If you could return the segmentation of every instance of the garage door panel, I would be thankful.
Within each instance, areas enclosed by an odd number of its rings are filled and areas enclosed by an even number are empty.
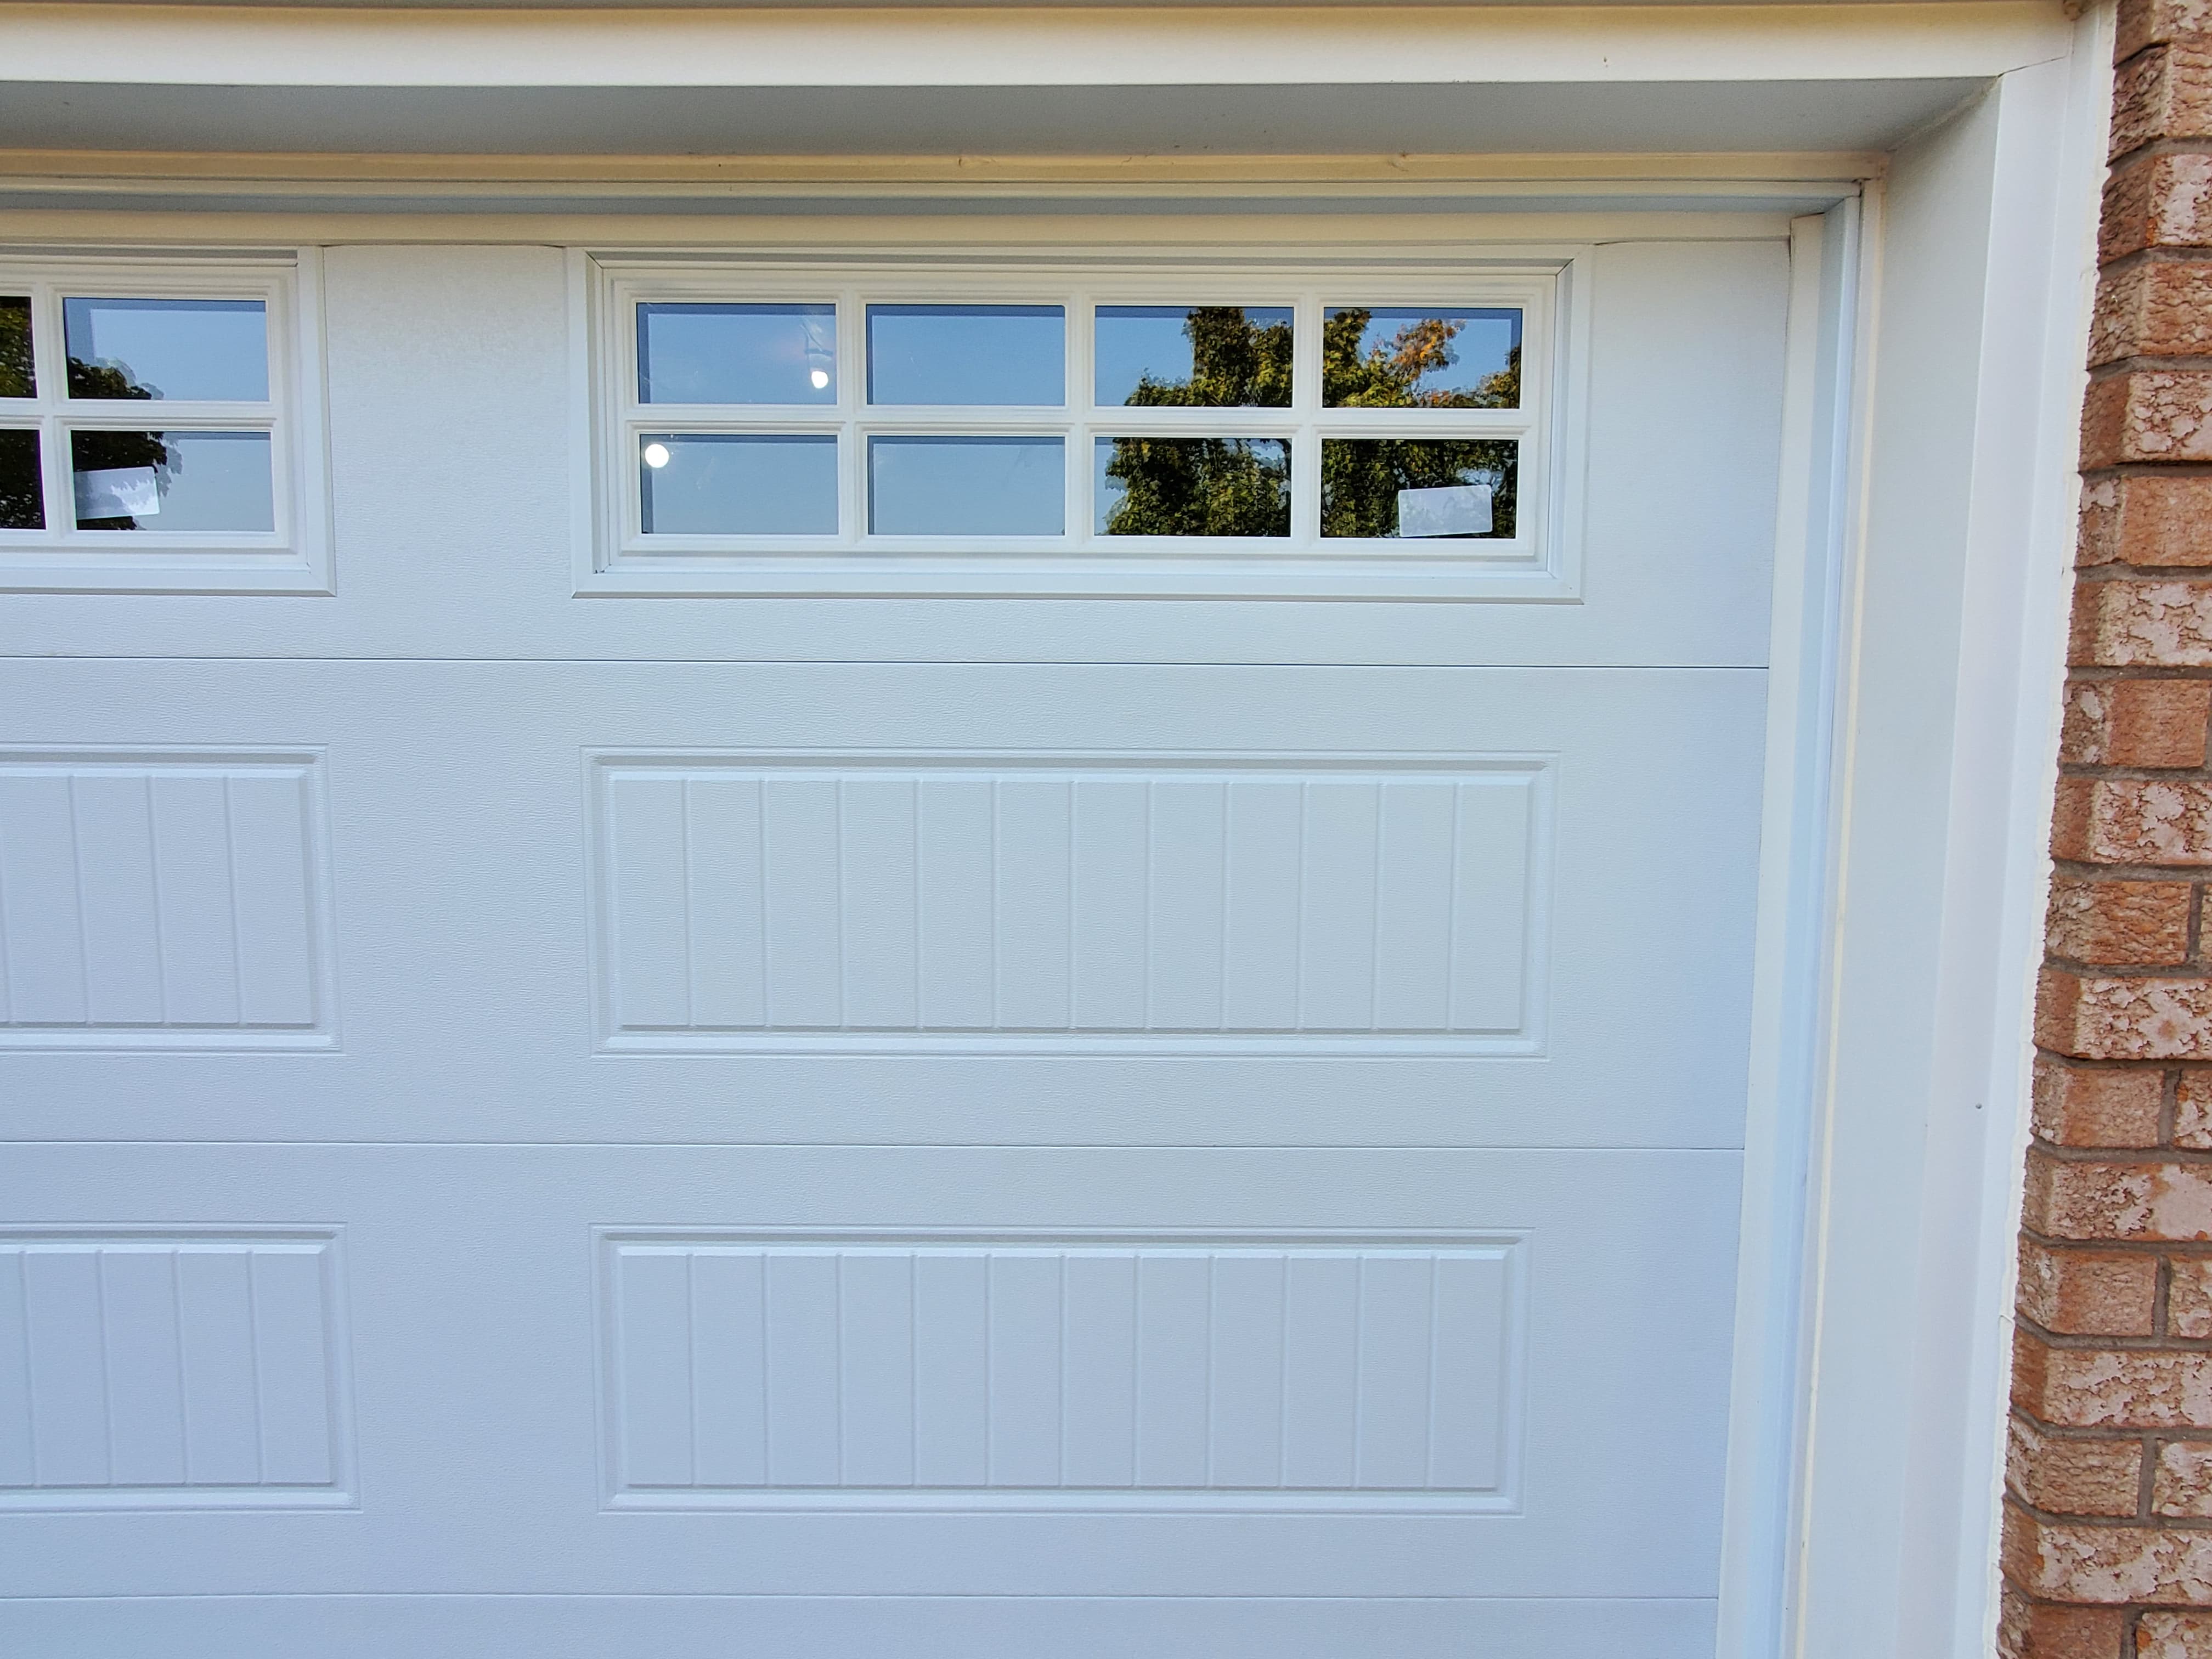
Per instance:
[[[1577,603],[1231,603],[1158,598],[1097,600],[664,598],[576,601],[574,481],[592,463],[575,434],[588,392],[573,345],[579,304],[560,248],[408,245],[332,246],[322,260],[337,592],[308,605],[216,593],[150,602],[139,596],[55,594],[0,617],[0,650],[91,656],[696,659],[1167,661],[1761,665],[1766,658],[1788,295],[1787,222],[1749,219],[1733,234],[1638,216],[1587,251],[1577,276],[1589,286],[1586,479],[1568,485],[1584,524]],[[1186,220],[1117,227],[1112,240],[1198,240],[1198,258],[1219,260],[1224,245]],[[1495,234],[1484,221],[1424,216],[1417,237],[1434,249]],[[1391,234],[1369,218],[1336,231],[1363,248]]]
[[[343,1047],[342,1057],[202,1055],[188,1073],[157,1060],[104,1054],[94,1089],[81,1049],[115,1047],[111,1030],[43,1017],[46,1054],[6,1054],[27,1133],[555,1139],[1438,1141],[1460,1144],[1732,1146],[1740,1138],[1763,677],[1734,671],[1092,671],[792,668],[13,664],[3,671],[23,727],[81,734],[78,754],[313,744],[314,784],[331,801],[326,855],[229,854],[254,877],[269,942],[251,984],[284,1018],[345,1004],[325,1027],[268,1027]],[[979,708],[1002,708],[1019,748],[961,743]],[[332,915],[327,963],[303,935],[325,864]],[[77,936],[61,929],[40,972],[82,977]]]
[[[432,1147],[46,1148],[13,1158],[0,1202],[50,1231],[173,1237],[248,1215],[283,1235],[334,1235],[331,1391],[359,1469],[350,1507],[172,1516],[123,1492],[101,1515],[0,1513],[7,1588],[15,1594],[100,1595],[125,1559],[141,1593],[469,1589],[1080,1594],[1710,1595],[1722,1447],[1736,1159],[1725,1153]],[[260,1387],[299,1393],[318,1373],[300,1356],[259,1366]],[[264,1418],[264,1441],[300,1468],[298,1436]],[[228,1328],[179,1303],[186,1344]]]
[[[500,1595],[495,1597],[331,1597],[244,1602],[220,1597],[0,1606],[0,1638],[27,1652],[69,1652],[77,1659],[233,1659],[240,1650],[316,1654],[319,1659],[472,1659],[506,1650],[544,1659],[716,1659],[732,1652],[773,1653],[791,1659],[846,1659],[856,1653],[897,1652],[906,1659],[971,1659],[975,1653],[1004,1652],[1055,1659],[1120,1659],[1134,1651],[1153,1659],[1338,1659],[1350,1652],[1388,1653],[1394,1659],[1462,1659],[1468,1652],[1543,1653],[1549,1659],[1707,1659],[1714,1647],[1715,1612],[1710,1601],[1607,1598],[1554,1602],[1509,1599],[1381,1602],[1298,1596],[1264,1601],[1126,1598],[774,1598]]]

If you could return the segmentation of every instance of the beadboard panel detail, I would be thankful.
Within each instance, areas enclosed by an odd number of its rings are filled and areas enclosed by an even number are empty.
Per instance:
[[[95,1233],[44,1230],[0,1234],[0,1510],[337,1507],[353,1503],[336,1232]]]
[[[319,753],[0,750],[0,1046],[77,1049],[329,1048],[335,1044],[327,857]]]
[[[614,1050],[925,1048],[1171,1052],[1540,1053],[1552,768],[1545,757],[1476,757],[1408,762],[1314,757],[853,758],[603,755],[593,757],[596,967],[603,1047]]]
[[[1156,1237],[956,1239],[607,1236],[603,1239],[602,1290],[610,1504],[642,1508],[889,1507],[1506,1512],[1516,1507],[1524,1280],[1521,1237],[1214,1242]]]

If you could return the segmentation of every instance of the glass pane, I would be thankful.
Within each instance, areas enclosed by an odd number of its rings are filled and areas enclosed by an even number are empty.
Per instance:
[[[1322,338],[1323,402],[1329,406],[1475,408],[1518,408],[1522,313],[1517,309],[1342,307],[1326,309]]]
[[[164,532],[268,532],[273,528],[271,443],[266,432],[79,431],[71,434],[76,523],[80,529],[160,531]]]
[[[31,331],[31,310],[28,297],[0,295],[0,398],[28,398],[35,395],[33,354]]]
[[[977,306],[879,305],[867,307],[869,401],[877,404],[995,405],[1057,405],[1065,403],[1065,316],[1058,306]]]
[[[1510,538],[1515,534],[1518,443],[1511,441],[1325,440],[1322,457],[1322,529],[1325,538]]]
[[[1105,535],[1287,537],[1290,532],[1290,456],[1286,441],[1210,438],[1118,437],[1097,440],[1096,532]]]
[[[834,535],[838,529],[837,439],[832,434],[646,434],[641,439],[641,530],[646,534],[759,534]]]
[[[830,304],[655,304],[637,306],[639,398],[648,403],[827,404],[836,403],[836,307]]]
[[[258,301],[73,298],[64,301],[69,396],[80,398],[265,401],[269,398],[265,306]]]
[[[876,437],[869,447],[870,526],[874,533],[898,535],[1060,535],[1064,526],[1064,446],[1059,437]]]
[[[35,430],[0,430],[0,529],[37,530],[45,527],[40,435]]]
[[[1100,405],[1288,407],[1291,402],[1293,315],[1291,309],[1225,307],[1098,307],[1096,314],[1096,401]]]

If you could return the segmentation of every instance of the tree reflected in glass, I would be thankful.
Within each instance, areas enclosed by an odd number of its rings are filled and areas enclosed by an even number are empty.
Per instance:
[[[1107,535],[1283,537],[1289,533],[1288,445],[1277,441],[1220,437],[1123,436],[1101,441],[1111,447],[1102,470],[1101,532]],[[1466,385],[1450,385],[1455,341],[1474,313],[1414,315],[1396,330],[1363,350],[1376,312],[1367,307],[1334,307],[1325,316],[1322,341],[1322,402],[1326,407],[1376,409],[1515,409],[1520,406],[1521,349],[1516,338],[1498,368]],[[1399,491],[1481,483],[1491,489],[1491,538],[1510,538],[1515,533],[1518,445],[1512,440],[1443,438],[1423,435],[1323,444],[1322,532],[1327,538],[1393,538],[1398,534]],[[1142,377],[1125,404],[1142,407],[1283,407],[1291,402],[1293,331],[1288,321],[1255,322],[1240,307],[1193,307],[1183,324],[1194,367],[1184,380]]]
[[[71,465],[77,473],[152,468],[159,488],[166,491],[171,475],[181,471],[182,459],[157,433],[79,428],[71,434]],[[153,401],[157,392],[139,384],[124,365],[84,361],[71,356],[67,362],[68,383],[72,398]],[[79,529],[133,531],[141,527],[134,516],[77,520]]]
[[[1515,534],[1518,444],[1510,440],[1380,437],[1323,445],[1322,532],[1324,538],[1387,538],[1397,535],[1399,490],[1454,486],[1477,480],[1491,487],[1492,538],[1510,538]],[[1425,388],[1421,383],[1456,362],[1453,343],[1465,323],[1449,317],[1418,317],[1364,354],[1360,349],[1373,313],[1364,307],[1333,308],[1324,321],[1322,343],[1323,404],[1333,407],[1431,409],[1513,409],[1520,406],[1521,347],[1515,343],[1506,354],[1504,366],[1466,388]]]

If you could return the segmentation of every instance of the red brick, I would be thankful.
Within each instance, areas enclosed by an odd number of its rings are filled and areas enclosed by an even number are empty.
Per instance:
[[[2182,866],[2212,866],[2212,782],[2191,780],[2069,779],[2061,781],[2054,819],[2054,854],[2067,860],[2116,865]]]
[[[2154,1609],[2144,1612],[2137,1627],[2135,1659],[2203,1659],[2212,1653],[2212,1618],[2197,1613]]]
[[[2150,1147],[2158,1144],[2163,1085],[2162,1073],[2152,1069],[2075,1066],[2048,1054],[2036,1056],[2033,1087],[2033,1133],[2056,1145],[2125,1148]]]
[[[2212,264],[2190,260],[2152,259],[2106,273],[2100,285],[2092,321],[2089,362],[2100,366],[2136,356],[2175,357],[2212,354]]]
[[[2212,1164],[2061,1159],[2033,1146],[2028,1153],[2025,1218],[2030,1229],[2054,1238],[2084,1241],[2193,1242],[2212,1241]]]
[[[2122,667],[2212,667],[2212,583],[2170,580],[2113,580],[2081,582],[2076,588],[2069,658],[2075,665]]]
[[[2212,0],[2121,0],[2116,21],[2115,58],[2124,62],[2148,46],[2194,35],[2212,33]]]
[[[2067,685],[2061,745],[2061,763],[2070,765],[2122,767],[2148,769],[2200,768],[2204,764],[2208,725],[2212,725],[2212,681],[2167,679],[2076,679]]]
[[[2212,246],[2212,156],[2197,153],[2138,156],[2115,167],[2106,184],[2100,233],[2100,258],[2109,262],[2148,247]]]
[[[2179,964],[2187,959],[2191,886],[2186,883],[2092,880],[2059,875],[2052,880],[2046,915],[2046,949],[2058,957],[2091,963]]]
[[[2198,462],[2212,460],[2212,371],[2189,369],[2129,369],[2093,381],[2083,406],[2082,466],[2089,470],[2136,462]]]
[[[2008,1420],[2008,1485],[2023,1502],[2045,1511],[2075,1515],[2125,1517],[2136,1516],[2139,1509],[2142,1449],[2139,1440],[2081,1440],[2057,1438],[2016,1416]]]
[[[2080,512],[2079,562],[2086,567],[2116,563],[2153,568],[2212,565],[2212,472],[2162,471],[2101,477],[2084,483]]]
[[[2026,1329],[2016,1332],[2012,1399],[2018,1410],[2042,1423],[2062,1427],[2113,1430],[2212,1429],[2212,1352],[2192,1351],[2118,1350],[2053,1346]]]
[[[2174,1145],[2194,1149],[2212,1149],[2212,1072],[2192,1068],[2182,1071],[2178,1086]]]
[[[2166,1318],[2169,1334],[2195,1340],[2212,1336],[2212,1261],[2202,1258],[2181,1258],[2169,1261]]]
[[[2154,1334],[2154,1317],[2157,1270],[2156,1258],[2137,1253],[2105,1252],[2047,1247],[2029,1237],[2021,1240],[2018,1304],[2022,1316],[2047,1329],[2062,1334],[2148,1336]]]
[[[2135,1060],[2170,1059],[2212,1060],[2212,982],[2203,979],[2112,978],[2079,975],[2057,968],[2045,969],[2036,1011],[2036,1042],[2045,1049],[2081,1059]]]
[[[2212,1444],[2178,1441],[2161,1447],[2153,1478],[2153,1510],[2159,1515],[2201,1518],[2212,1516]]]
[[[2212,137],[2212,56],[2197,39],[2185,39],[2146,48],[2119,65],[2116,71],[2109,156],[2115,160],[2159,139],[2192,139]]]
[[[2107,1606],[2151,1601],[2184,1606],[2212,1604],[2212,1530],[2167,1531],[2145,1528],[2079,1525],[2038,1519],[2016,1509],[2008,1512],[2004,1547],[2006,1571],[2031,1595]]]
[[[1999,1659],[2120,1659],[2125,1616],[2113,1609],[2077,1607],[2030,1601],[2008,1583],[2004,1586],[1997,1640]]]

